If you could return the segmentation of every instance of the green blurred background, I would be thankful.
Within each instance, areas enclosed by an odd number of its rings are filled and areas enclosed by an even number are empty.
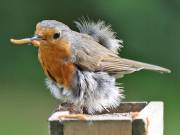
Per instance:
[[[111,0],[107,1],[101,0],[54,0],[50,1],[44,0],[0,0],[0,75],[0,135],[48,135],[47,117],[51,114],[58,103],[50,94],[50,93],[44,85],[44,75],[37,59],[37,49],[31,46],[14,46],[9,42],[9,38],[14,37],[20,38],[33,35],[35,28],[35,24],[39,21],[46,19],[55,19],[63,22],[76,30],[73,21],[82,16],[88,16],[92,19],[96,20],[101,19],[112,25],[113,29],[117,32],[118,37],[124,40],[124,48],[120,55],[124,57],[155,64],[170,68],[173,71],[172,74],[161,74],[145,71],[138,72],[127,76],[120,80],[125,88],[126,101],[154,101],[159,100],[165,102],[165,135],[179,135],[179,120],[180,109],[179,105],[180,97],[180,69],[180,49],[179,45],[180,41],[180,0]]]

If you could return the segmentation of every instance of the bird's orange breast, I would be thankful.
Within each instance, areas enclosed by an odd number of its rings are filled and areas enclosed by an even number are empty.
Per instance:
[[[71,61],[71,55],[72,57],[70,46],[64,41],[58,41],[60,42],[53,43],[49,43],[43,46],[42,44],[39,48],[39,60],[41,64],[46,75],[50,78],[57,82],[58,84],[63,85],[63,86],[68,88],[75,72],[75,66]]]

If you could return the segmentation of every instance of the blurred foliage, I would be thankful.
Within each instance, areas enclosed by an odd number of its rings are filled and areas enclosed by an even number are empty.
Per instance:
[[[94,20],[105,20],[107,23],[112,24],[113,29],[117,32],[118,37],[124,40],[124,48],[120,55],[124,57],[155,64],[170,68],[172,70],[172,74],[161,74],[145,71],[138,72],[127,76],[120,80],[125,88],[126,101],[153,101],[160,100],[165,102],[165,135],[179,135],[179,120],[180,108],[176,106],[179,104],[180,88],[180,61],[179,63],[180,56],[179,49],[180,37],[180,0],[134,0],[113,0],[109,1],[97,0],[55,0],[51,1],[43,0],[0,0],[0,36],[0,96],[0,134],[5,135],[17,135],[21,134],[30,135],[36,134],[43,135],[48,135],[47,118],[58,104],[58,102],[51,96],[49,91],[44,87],[44,75],[38,62],[37,57],[37,49],[30,46],[16,47],[9,43],[9,38],[14,37],[20,38],[33,35],[35,29],[35,25],[38,21],[46,19],[55,19],[63,22],[76,30],[73,21],[82,16],[88,16]]]

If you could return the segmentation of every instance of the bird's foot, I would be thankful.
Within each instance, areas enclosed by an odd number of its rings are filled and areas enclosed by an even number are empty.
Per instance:
[[[63,103],[59,106],[58,111],[60,112],[67,111],[70,113],[60,115],[59,118],[59,120],[64,121],[62,120],[70,119],[85,120],[87,120],[89,115],[83,114],[83,109],[80,108],[71,103]]]
[[[84,120],[88,120],[88,117],[90,116],[83,114],[67,114],[59,116],[59,120],[63,121],[63,120],[67,119],[71,119]]]

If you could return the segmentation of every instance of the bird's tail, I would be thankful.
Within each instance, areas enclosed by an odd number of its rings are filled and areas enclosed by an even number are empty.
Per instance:
[[[145,63],[132,60],[121,58],[123,59],[121,59],[124,64],[129,65],[127,66],[131,68],[135,70],[133,71],[137,71],[142,69],[147,70],[156,71],[162,73],[171,73],[171,69],[170,71],[169,69],[154,65]]]

